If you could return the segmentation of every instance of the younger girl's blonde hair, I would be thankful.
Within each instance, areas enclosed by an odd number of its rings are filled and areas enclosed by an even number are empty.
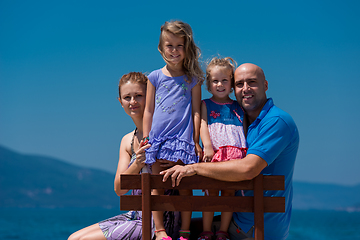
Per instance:
[[[236,66],[236,62],[230,57],[221,58],[219,57],[213,57],[207,66],[206,71],[206,86],[208,91],[210,91],[210,81],[211,71],[212,67],[219,66],[217,67],[222,67],[227,71],[228,71],[231,76],[231,83],[232,89],[234,86],[234,73]]]
[[[190,25],[181,21],[168,21],[163,25],[161,27],[160,39],[159,40],[158,49],[166,63],[169,62],[165,55],[164,48],[163,33],[166,32],[171,33],[179,37],[184,37],[184,47],[185,57],[183,61],[183,69],[187,78],[186,81],[191,82],[193,77],[197,77],[198,81],[202,83],[204,79],[202,70],[199,63],[199,58],[201,54],[200,49],[196,45],[193,38],[193,34]]]

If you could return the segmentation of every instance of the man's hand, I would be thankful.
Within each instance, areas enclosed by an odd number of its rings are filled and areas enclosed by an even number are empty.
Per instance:
[[[196,174],[195,170],[194,169],[193,164],[183,166],[177,165],[169,169],[160,172],[160,174],[164,175],[163,180],[164,183],[171,175],[172,184],[172,187],[178,186],[179,185],[182,178],[186,176],[191,176]]]

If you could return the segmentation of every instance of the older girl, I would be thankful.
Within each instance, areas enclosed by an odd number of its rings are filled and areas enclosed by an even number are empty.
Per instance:
[[[199,143],[200,119],[201,87],[203,76],[198,60],[200,52],[194,41],[191,27],[186,23],[179,21],[166,22],[161,28],[160,38],[158,49],[167,65],[162,68],[154,71],[149,75],[146,104],[144,115],[144,136],[152,146],[146,152],[146,164],[152,164],[152,173],[158,173],[168,167],[176,163],[181,164],[190,164],[198,162],[199,157],[201,150]],[[153,212],[156,231],[156,239],[169,239],[163,225],[162,212]],[[182,222],[180,233],[180,238],[184,239],[188,239],[190,234],[189,230],[191,217],[191,212],[181,212]],[[191,195],[192,191],[181,191],[180,195]],[[154,190],[153,194],[159,195],[163,192],[159,190]]]

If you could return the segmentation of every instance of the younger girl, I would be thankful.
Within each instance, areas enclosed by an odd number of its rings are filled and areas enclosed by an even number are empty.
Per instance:
[[[152,146],[146,150],[146,163],[152,165],[152,173],[157,174],[164,169],[175,164],[190,164],[198,162],[198,154],[201,154],[201,148],[199,144],[201,92],[202,72],[198,62],[200,52],[194,41],[191,27],[186,23],[179,21],[166,22],[161,28],[160,39],[158,49],[166,63],[163,68],[153,71],[148,77],[147,95],[144,116],[143,129],[145,138]],[[153,212],[155,227],[156,239],[169,239],[164,227],[163,220],[163,216],[161,212]],[[191,212],[182,212],[181,217],[182,221],[180,233],[180,239],[188,239],[190,234],[189,230],[191,218]],[[180,195],[191,195],[192,191],[180,191]],[[164,194],[162,190],[154,190],[153,194],[157,195]]]
[[[247,148],[242,124],[244,113],[237,101],[233,101],[229,96],[232,90],[234,78],[234,61],[230,58],[219,58],[215,57],[210,62],[206,70],[206,83],[208,91],[214,95],[210,99],[202,100],[201,111],[201,123],[200,134],[204,149],[203,161],[208,162],[228,161],[234,159],[240,159],[245,157]],[[232,212],[223,212],[221,216],[221,225],[219,230],[216,234],[216,239],[230,239],[227,230],[231,220]],[[213,212],[203,212],[203,232],[198,239],[205,240],[212,239],[211,227],[213,218]],[[229,196],[234,195],[234,191],[222,190],[221,192],[222,196]],[[220,193],[216,191],[207,190],[210,196],[216,196]]]

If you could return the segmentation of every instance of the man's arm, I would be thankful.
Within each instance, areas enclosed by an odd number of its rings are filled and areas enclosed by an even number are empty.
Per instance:
[[[202,163],[191,164],[183,166],[177,165],[160,173],[164,175],[163,181],[166,181],[170,176],[172,181],[172,186],[178,186],[182,178],[186,176],[191,176],[195,174],[212,178],[225,181],[237,181],[248,180],[252,179],[258,175],[267,165],[266,161],[260,157],[254,154],[248,154],[245,158],[241,159],[232,160],[224,162]]]

